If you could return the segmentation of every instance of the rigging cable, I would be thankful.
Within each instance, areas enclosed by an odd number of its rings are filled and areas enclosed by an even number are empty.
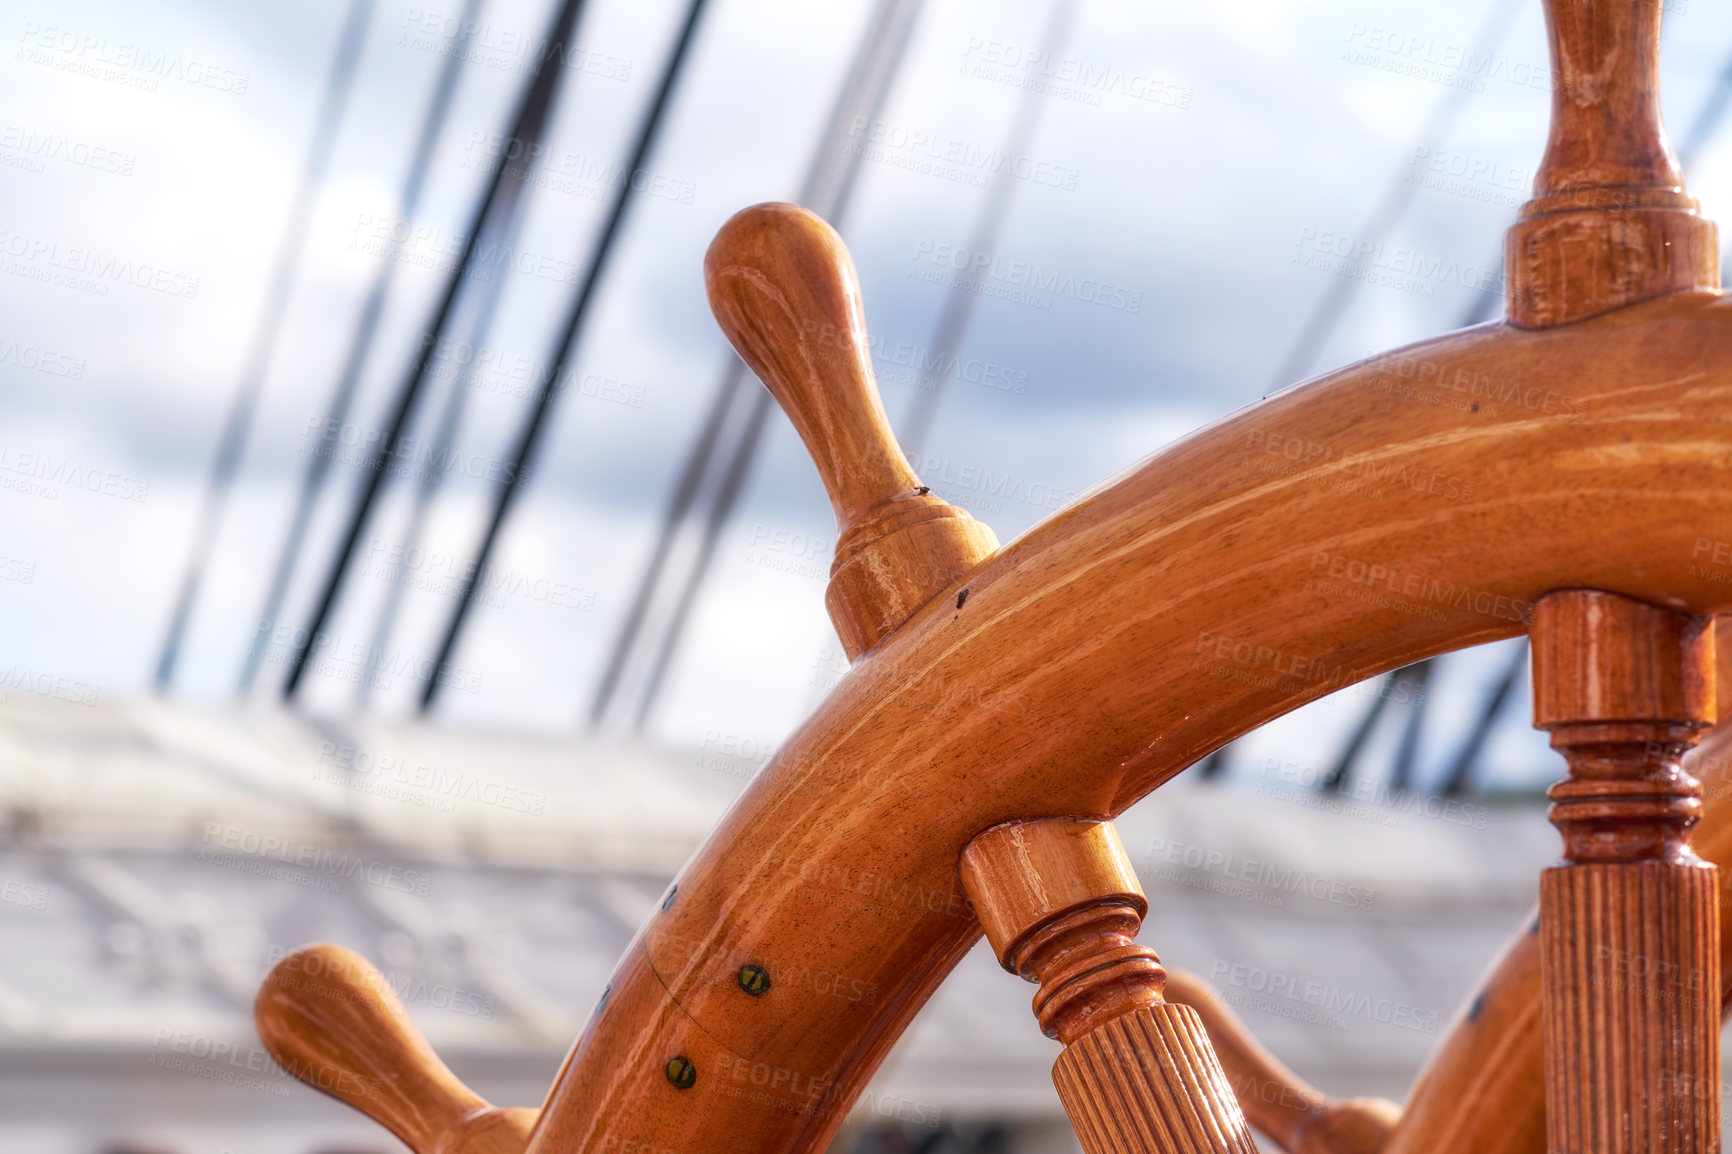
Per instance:
[[[756,391],[750,419],[707,517],[697,557],[657,651],[647,679],[645,691],[633,721],[634,732],[641,732],[655,703],[714,554],[721,533],[737,503],[771,409],[772,398],[766,389]],[[1013,182],[1007,171],[1017,154],[1013,152],[989,189],[971,243],[989,246],[1007,211]],[[1069,33],[1076,0],[1054,0],[1042,38],[1038,60],[1049,60],[1059,52]],[[1032,136],[1044,90],[1033,84],[1026,86],[1013,123],[1011,143],[1024,142]],[[940,322],[940,338],[959,341],[972,310],[972,300],[957,305],[956,296],[974,296],[957,286]],[[917,392],[911,417],[915,425],[914,454],[919,452],[935,411],[937,390]]]
[[[338,449],[341,430],[350,409],[378,327],[404,242],[393,239],[379,262],[323,418],[319,441],[309,457],[296,503],[238,680],[236,693],[243,698],[251,691],[273,634],[316,507]],[[418,210],[424,183],[451,104],[482,0],[467,0],[458,22],[460,29],[440,70],[398,199],[395,219],[406,225]]]
[[[819,141],[799,195],[799,201],[838,228],[855,189],[864,149],[849,144],[853,126],[877,119],[925,0],[880,0]],[[744,363],[730,350],[713,400],[679,476],[659,528],[657,539],[591,701],[588,716],[592,729],[602,722],[619,688],[671,556],[674,544],[691,514],[748,374]],[[722,451],[730,463],[737,459],[741,442],[754,440],[766,413],[767,394],[751,396],[743,425],[735,421],[735,438]],[[737,471],[729,464],[720,483],[724,491],[729,488],[726,478]]]
[[[567,44],[585,0],[562,0],[543,48],[464,239],[463,250],[451,273],[394,403],[386,435],[370,449],[359,496],[307,627],[293,639],[294,652],[281,694],[286,702],[295,699],[309,662],[324,642],[323,631],[334,608],[361,533],[394,464],[428,374],[436,347],[449,320],[513,157],[533,155],[549,116],[561,82],[568,69],[564,66]]]
[[[311,221],[314,200],[325,175],[371,21],[374,0],[353,0],[339,39],[262,304],[244,361],[240,381],[222,429],[199,515],[186,568],[155,669],[154,689],[161,694],[172,685],[180,654],[234,485],[257,404],[287,310]]]
[[[932,340],[929,362],[940,367],[936,377],[922,372],[899,441],[905,455],[914,463],[916,473],[935,419],[945,377],[942,367],[958,354],[980,293],[973,290],[965,277],[954,280]],[[972,258],[992,251],[1003,228],[1017,182],[1014,165],[1029,151],[1046,95],[1041,85],[1029,84],[1024,89],[1003,154],[1006,160],[995,172],[969,238],[967,251]],[[1073,0],[1055,0],[1037,59],[1050,60],[1058,55],[1069,36],[1077,8]]]
[[[641,128],[630,161],[623,171],[607,219],[597,239],[586,270],[557,341],[548,380],[536,395],[529,415],[513,447],[486,529],[472,562],[465,570],[462,589],[456,600],[432,666],[432,673],[423,687],[419,708],[424,714],[436,703],[446,670],[472,606],[477,585],[490,560],[500,529],[523,485],[553,403],[559,393],[584,320],[611,255],[634,190],[634,183],[653,147],[673,91],[686,58],[706,0],[692,0]]]
[[[405,568],[419,549],[431,509],[452,460],[468,397],[479,367],[478,359],[455,373],[434,433],[432,461],[421,471],[401,549],[396,552],[387,577],[386,600],[378,616],[366,653],[364,673],[357,683],[355,705],[357,712],[367,707],[381,660],[394,628],[409,581]],[[494,276],[477,291],[480,298],[466,344],[472,349],[482,349],[489,337],[506,278]],[[514,204],[503,216],[500,226],[506,230],[502,247],[509,252],[520,234],[523,215]]]
[[[1520,675],[1526,666],[1528,655],[1528,641],[1524,636],[1512,650],[1510,661],[1484,702],[1476,723],[1460,747],[1439,791],[1440,797],[1460,797],[1467,792],[1471,784],[1472,771],[1498,717],[1516,685]]]
[[[1274,374],[1269,389],[1270,394],[1305,378],[1325,343],[1346,312],[1360,282],[1355,276],[1333,276]],[[1399,168],[1357,236],[1376,244],[1393,227],[1411,204],[1421,185],[1411,178],[1411,160]],[[1465,87],[1451,87],[1434,107],[1418,137],[1420,147],[1447,139],[1472,90]],[[1503,40],[1519,7],[1513,0],[1494,0],[1477,37],[1469,59],[1489,58]],[[1416,152],[1410,148],[1405,155],[1412,157]]]

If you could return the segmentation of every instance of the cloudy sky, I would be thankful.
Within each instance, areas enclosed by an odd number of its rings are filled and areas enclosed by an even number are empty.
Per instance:
[[[919,463],[926,479],[1010,540],[1071,496],[1191,430],[1302,376],[1455,327],[1478,308],[1499,308],[1495,255],[1539,157],[1550,93],[1538,0],[1251,0],[1231,6],[1079,0],[1058,52],[1038,55],[1053,0],[927,0],[880,115],[849,137],[865,154],[844,231],[860,271],[888,411],[901,423],[917,393],[895,350],[927,348],[950,290],[942,255],[967,246],[987,190],[978,159],[1004,149],[1031,78],[1044,85],[988,268],[1024,263],[1116,289],[1106,304],[1077,293],[982,292]],[[250,0],[14,0],[0,6],[0,482],[0,612],[11,670],[114,700],[148,691],[225,415],[241,378],[350,3],[269,4]],[[494,559],[503,587],[478,606],[457,658],[464,684],[440,704],[444,723],[576,732],[728,353],[703,301],[700,257],[719,224],[744,204],[795,196],[873,7],[872,0],[711,0],[581,341],[542,454]],[[356,445],[377,434],[551,14],[546,0],[485,0],[419,208],[404,222],[397,205],[419,122],[455,37],[464,0],[376,0],[207,581],[188,634],[175,692],[196,700],[229,701],[359,309],[393,235],[404,238],[381,329],[282,620],[303,624],[359,479]],[[407,586],[384,646],[370,708],[405,715],[417,688],[406,670],[429,657],[492,494],[487,474],[508,447],[607,206],[607,172],[622,162],[687,6],[683,0],[589,0],[490,325],[471,286],[452,329],[454,360],[478,357],[452,458],[409,569],[390,568],[408,533],[413,484],[390,484],[330,628],[337,655],[370,645],[394,575]],[[773,746],[834,680],[837,648],[821,603],[834,524],[793,430],[775,416],[648,726],[656,740],[696,743],[719,733]],[[1668,0],[1664,98],[1675,141],[1688,135],[1732,49],[1732,10],[1700,0]],[[1695,155],[1690,188],[1718,217],[1732,196],[1732,133]],[[353,707],[360,666],[335,662],[309,681],[307,705],[336,714]],[[1311,355],[1294,356],[1306,318],[1355,271],[1345,316]],[[1497,655],[1463,655],[1447,720],[1470,714]],[[413,434],[429,449],[453,374],[437,378]],[[283,675],[280,646],[271,650],[255,696],[273,694]],[[1396,252],[1421,253],[1434,275],[1392,273]]]

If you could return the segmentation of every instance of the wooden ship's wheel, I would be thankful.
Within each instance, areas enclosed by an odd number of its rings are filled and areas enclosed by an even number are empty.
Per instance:
[[[1659,0],[1547,0],[1556,81],[1550,141],[1530,200],[1506,239],[1507,319],[1411,346],[1311,380],[1204,429],[1087,495],[1009,545],[922,487],[890,435],[874,386],[853,264],[827,224],[789,204],[748,208],[721,229],[704,267],[718,321],[800,430],[830,494],[840,529],[827,606],[855,668],[786,744],[685,867],[630,947],[540,1109],[495,1109],[458,1083],[418,1037],[385,980],[354,954],[321,945],[290,955],[268,977],[256,1005],[261,1037],[289,1071],[376,1117],[420,1154],[790,1154],[823,1150],[889,1047],[983,930],[1004,967],[1035,983],[1038,1027],[1064,1044],[1053,1079],[1089,1152],[1253,1150],[1249,1122],[1286,1150],[1348,1154],[1703,1152],[1718,1149],[1722,953],[1720,864],[1732,864],[1732,803],[1718,787],[1706,803],[1683,758],[1716,717],[1714,615],[1732,608],[1723,562],[1732,542],[1732,307],[1720,293],[1717,232],[1685,194],[1658,116]],[[1260,1050],[1203,982],[1165,969],[1135,937],[1147,908],[1111,818],[1227,741],[1320,695],[1425,657],[1525,633],[1532,639],[1535,720],[1569,764],[1551,795],[1563,860],[1542,874],[1540,907],[1467,1002],[1406,1103],[1325,1100]],[[1445,479],[1470,479],[1471,500],[1439,499]]]

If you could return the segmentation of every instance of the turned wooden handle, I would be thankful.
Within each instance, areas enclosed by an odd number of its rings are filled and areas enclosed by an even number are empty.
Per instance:
[[[287,955],[269,972],[254,1003],[258,1034],[273,1058],[295,1077],[361,1111],[383,1125],[418,1154],[522,1154],[539,1111],[495,1108],[460,1082],[429,1047],[385,977],[362,957],[335,945],[313,945]]]
[[[1270,1053],[1253,1036],[1210,983],[1188,971],[1169,967],[1164,994],[1168,1001],[1192,1007],[1201,1019],[1227,1078],[1249,1122],[1291,1154],[1375,1154],[1383,1148],[1400,1120],[1401,1108],[1386,1099],[1331,1099],[1307,1084]]]
[[[742,210],[724,224],[705,255],[705,278],[712,311],[736,350],[776,398],[805,442],[830,497],[840,529],[845,529],[883,500],[918,488],[917,476],[894,439],[878,393],[870,357],[857,272],[840,236],[820,217],[794,204],[766,203]]]
[[[745,209],[725,223],[706,254],[705,275],[711,308],[734,347],[776,398],[804,440],[827,490],[838,524],[838,542],[825,602],[847,654],[857,659],[998,548],[989,528],[923,487],[894,439],[879,398],[870,359],[857,274],[839,235],[819,217],[796,205],[772,203]]]

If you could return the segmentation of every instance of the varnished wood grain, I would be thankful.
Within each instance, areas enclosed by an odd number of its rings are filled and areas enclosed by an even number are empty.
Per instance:
[[[1720,1031],[1718,881],[1715,867],[1692,852],[1688,835],[1700,816],[1700,786],[1680,762],[1714,714],[1714,633],[1708,620],[1604,592],[1565,589],[1541,599],[1532,620],[1535,722],[1568,761],[1568,775],[1551,789],[1551,821],[1562,834],[1564,863],[1541,874],[1540,917],[1548,1148],[1561,1154],[1702,1154],[1719,1146],[1719,1095],[1694,1093],[1694,1087],[1718,1085]]]
[[[1052,1073],[1058,1093],[1088,1154],[1133,1154],[1153,1148],[1185,1154],[1249,1154],[1254,1148],[1243,1114],[1195,1010],[1163,1001],[1166,973],[1153,949],[1134,941],[1147,904],[1133,867],[1110,822],[1064,818],[998,825],[974,838],[962,854],[961,878],[1003,966],[1040,986],[1032,1007],[1044,1033],[1066,1045]]]
[[[1063,818],[999,825],[975,837],[963,851],[960,869],[963,886],[1003,967],[1039,986],[1031,1007],[1043,1033],[1070,1046],[1115,1017],[1159,1002],[1166,975],[1154,950],[1134,941],[1148,905],[1133,868],[1110,821]]]
[[[1534,614],[1532,655],[1535,724],[1550,733],[1552,746],[1566,756],[1571,774],[1551,788],[1551,820],[1564,836],[1564,859],[1573,863],[1655,860],[1699,863],[1688,847],[1688,832],[1700,816],[1700,787],[1680,761],[1714,717],[1714,637],[1708,618],[1689,616],[1621,596],[1570,589],[1543,597]]]
[[[1086,1154],[1256,1154],[1255,1144],[1197,1014],[1191,1007],[1162,1002],[1114,1017],[1067,1048],[1054,1067],[1055,1085]]]
[[[1544,1095],[1535,1089],[1543,1084],[1543,1039],[1540,992],[1540,943],[1537,910],[1500,952],[1416,1080],[1401,1119],[1389,1143],[1387,1154],[1424,1154],[1441,1149],[1470,1154],[1546,1154]],[[1708,731],[1699,746],[1686,756],[1685,767],[1702,782],[1702,818],[1691,834],[1694,852],[1720,867],[1722,909],[1732,897],[1727,884],[1732,872],[1732,725],[1722,724]],[[1732,719],[1732,620],[1722,617],[1716,621],[1716,717]],[[1727,978],[1732,972],[1732,943],[1723,918],[1720,940],[1722,1018],[1732,1004]]]
[[[613,1014],[627,988],[645,980],[650,1004],[668,999],[735,1055],[856,1092],[890,1043],[979,931],[956,876],[961,851],[976,833],[1009,819],[1112,815],[1225,740],[1324,693],[1423,656],[1523,632],[1531,603],[1559,586],[1606,588],[1698,613],[1732,605],[1732,591],[1706,563],[1732,535],[1732,312],[1709,294],[1679,294],[1556,331],[1483,327],[1333,373],[1193,435],[1009,545],[970,577],[967,603],[930,603],[867,658],[785,744],[681,875],[676,900],[643,931],[648,969],[628,963],[583,1044],[598,1054],[655,1042],[662,1017]],[[680,1150],[732,1136],[767,1151],[818,1149],[838,1118],[764,1105],[673,1112],[649,1108],[656,1070],[577,1057],[554,1092],[543,1127],[547,1150],[592,1150],[605,1134]],[[839,976],[877,993],[856,1001],[799,988],[746,1000],[732,980],[744,960]],[[1269,438],[1317,448],[1302,467],[1267,468]],[[1452,499],[1433,476],[1473,485]]]
[[[1574,724],[1679,719],[1693,728],[1705,728],[1715,718],[1715,644],[1710,620],[1692,618],[1632,599],[1582,590],[1556,592],[1536,605],[1532,634],[1536,726],[1549,730]],[[1602,642],[1609,635],[1619,639],[1616,647]]]
[[[773,394],[809,449],[843,528],[861,519],[886,497],[915,490],[919,483],[912,467],[896,445],[875,384],[857,274],[844,245],[825,221],[796,205],[770,203],[747,208],[726,221],[705,255],[704,277],[713,313],[735,348]]]
[[[905,534],[958,522],[911,486],[872,397],[856,287],[829,261],[786,257],[788,225],[817,251],[837,245],[796,212],[757,213],[711,253],[711,299],[737,347],[791,409],[837,507],[841,544],[829,604],[850,655],[867,654],[833,696],[793,735],[683,872],[662,911],[643,929],[555,1084],[530,1147],[538,1154],[745,1149],[775,1153],[820,1150],[887,1049],[979,932],[956,869],[966,844],[1003,821],[1111,816],[1217,746],[1326,692],[1426,656],[1523,632],[1540,597],[1559,588],[1597,588],[1695,615],[1732,608],[1725,553],[1732,525],[1732,314],[1717,293],[1712,232],[1655,157],[1652,5],[1558,5],[1551,15],[1561,83],[1552,145],[1537,194],[1508,240],[1512,320],[1412,346],[1322,377],[1201,431],[1077,502],[954,581],[957,596],[932,597],[932,584],[966,571],[985,542],[952,542],[964,564],[919,566]],[[785,981],[752,998],[733,979],[746,961],[824,981]],[[1522,1033],[1518,1019],[1493,1015],[1506,1031],[1474,1035],[1496,1048]],[[1113,1110],[1093,1132],[1131,1135],[1129,1110]],[[674,1056],[697,1075],[682,1089],[663,1073]],[[1139,1009],[1103,1026],[1144,1022]]]
[[[1546,1150],[1541,1012],[1540,943],[1536,913],[1520,928],[1470,997],[1417,1082],[1404,1113],[1386,1104],[1387,1154],[1412,1154],[1440,1150],[1471,1154],[1542,1154]],[[1166,997],[1199,1007],[1227,1072],[1253,1125],[1293,1151],[1297,1128],[1328,1109],[1326,1100],[1259,1048],[1202,980],[1172,969],[1165,989]],[[1537,716],[1552,720],[1580,716],[1580,710],[1599,710],[1629,717],[1643,710],[1704,712],[1699,694],[1718,683],[1718,717],[1732,716],[1732,643],[1728,643],[1728,619],[1720,618],[1715,654],[1719,675],[1710,681],[1701,666],[1702,651],[1687,659],[1679,632],[1651,631],[1648,667],[1671,661],[1692,672],[1689,696],[1675,695],[1681,682],[1632,677],[1597,676],[1568,679],[1573,695],[1536,702]],[[1732,724],[1711,730],[1685,764],[1701,780],[1706,799],[1691,841],[1700,856],[1719,865],[1723,880],[1732,861]],[[1723,1009],[1732,1003],[1725,985],[1732,939],[1722,930],[1719,941],[1721,989],[1714,995]],[[1668,1087],[1677,1094],[1717,1092],[1716,1087],[1668,1076]],[[1628,604],[1602,606],[1627,618],[1627,627],[1647,617],[1649,626],[1661,624]],[[1723,906],[1731,898],[1722,879],[1718,901]],[[1556,633],[1543,633],[1535,644],[1556,643]],[[1548,688],[1566,689],[1554,678]]]
[[[1569,1154],[1701,1154],[1718,1150],[1720,1134],[1720,1013],[1718,961],[1718,880],[1713,865],[1654,861],[1572,864],[1545,872],[1540,888],[1548,1150]]]
[[[679,893],[616,972],[609,1004],[591,1024],[550,1100],[545,1150],[600,1150],[607,1139],[675,1150],[740,1139],[767,1151],[819,1149],[879,1058],[978,932],[955,872],[962,848],[978,831],[1015,817],[1113,814],[1217,744],[1328,690],[1424,655],[1523,631],[1526,606],[1550,588],[1585,583],[1700,612],[1728,606],[1728,585],[1713,553],[1731,538],[1732,318],[1715,297],[1687,293],[1556,332],[1486,327],[1353,366],[1198,433],[1014,543],[971,580],[966,606],[930,605],[867,660],[788,743],[681,877]],[[679,1022],[715,1052],[675,1109],[661,1068]],[[732,978],[748,959],[826,977],[825,990],[782,987],[748,1003]],[[1420,466],[1474,485],[1460,500],[1409,483],[1372,487],[1367,472]],[[1309,458],[1302,468],[1268,449],[1296,441]],[[757,1070],[782,1081],[774,1094],[748,1081]]]

